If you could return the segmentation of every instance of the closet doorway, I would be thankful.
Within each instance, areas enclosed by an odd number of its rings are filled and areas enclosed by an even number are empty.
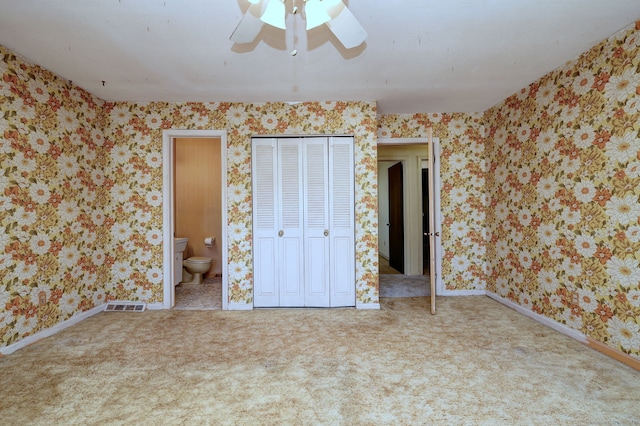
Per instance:
[[[254,284],[254,307],[328,307],[355,306],[354,163],[353,137],[347,136],[316,137],[283,137],[275,138],[257,137],[252,139]]]

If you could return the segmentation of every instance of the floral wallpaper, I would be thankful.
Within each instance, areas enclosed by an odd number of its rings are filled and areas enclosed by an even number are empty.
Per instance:
[[[489,169],[486,179],[490,207],[487,211],[488,243],[488,290],[636,358],[640,358],[640,21],[587,51],[575,60],[543,77],[486,112],[484,118],[487,136],[486,146]]]
[[[320,102],[291,105],[283,103],[254,104],[228,103],[105,103],[61,78],[0,47],[0,223],[3,228],[0,258],[0,348],[111,300],[137,300],[152,303],[162,301],[163,288],[162,254],[162,130],[167,129],[226,129],[228,133],[228,218],[229,302],[252,304],[251,208],[251,136],[274,134],[354,134],[356,169],[356,299],[361,304],[378,304],[377,220],[376,105],[368,102]]]
[[[485,220],[487,204],[485,195],[485,180],[486,168],[484,162],[477,159],[484,157],[484,128],[482,124],[482,114],[469,114],[459,113],[445,114],[436,113],[432,114],[417,114],[387,115],[379,117],[378,134],[379,138],[414,138],[427,137],[428,128],[433,128],[433,136],[440,139],[442,232],[441,239],[443,253],[442,274],[443,284],[447,290],[484,290],[486,285],[485,254],[486,249]]]
[[[75,314],[102,304],[112,296],[107,285],[115,260],[108,243],[111,239],[107,228],[114,220],[107,202],[110,179],[104,175],[104,152],[108,148],[102,132],[102,101],[64,80],[0,47],[0,225],[2,229],[0,233],[0,348],[70,318]]]
[[[229,302],[252,305],[252,280],[251,150],[251,135],[353,134],[355,139],[356,207],[356,298],[359,303],[378,304],[377,216],[376,103],[360,102],[317,102],[292,105],[281,103],[247,104],[241,103],[140,103],[120,102],[105,104],[104,109],[110,123],[107,128],[108,147],[105,174],[113,179],[111,207],[115,212],[111,235],[120,242],[113,247],[118,254],[119,270],[112,280],[116,284],[115,293],[119,299],[159,302],[162,298],[162,129],[223,129],[227,131],[228,260]]]
[[[447,290],[487,290],[636,358],[640,358],[640,21],[601,43],[571,62],[552,72],[482,114],[451,113],[387,115],[377,117],[373,102],[316,102],[291,105],[284,103],[163,103],[105,102],[0,46],[0,256],[0,347],[6,346],[114,298],[150,302],[162,302],[162,130],[167,129],[225,129],[228,133],[228,213],[229,302],[252,304],[251,203],[250,145],[251,135],[354,134],[356,163],[356,295],[358,303],[378,304],[376,137],[407,138],[424,137],[429,127],[441,142],[443,278]]]

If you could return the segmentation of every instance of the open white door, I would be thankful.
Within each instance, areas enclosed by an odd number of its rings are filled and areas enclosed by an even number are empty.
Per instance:
[[[435,301],[436,297],[436,280],[437,276],[436,261],[436,236],[439,236],[439,232],[437,232],[435,216],[435,205],[434,201],[435,187],[435,166],[435,153],[432,135],[432,128],[428,128],[428,171],[429,201],[429,223],[430,269],[430,306],[431,314],[435,316],[436,310],[436,305]]]

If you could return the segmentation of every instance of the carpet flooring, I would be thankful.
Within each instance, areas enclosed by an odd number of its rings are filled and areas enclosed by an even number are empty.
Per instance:
[[[190,284],[182,283],[175,287],[175,300],[174,309],[179,310],[218,310],[222,309],[221,278],[218,277],[214,278],[208,278],[200,284]],[[408,276],[400,274],[382,274],[379,276],[380,290],[380,296],[389,298],[406,297],[421,297],[430,295],[430,285],[429,276]]]
[[[380,297],[395,298],[417,297],[428,296],[430,295],[430,276],[411,276],[395,274],[379,274],[379,285]]]
[[[388,275],[391,274],[401,274],[399,271],[391,267],[388,259],[380,255],[379,256],[378,258],[379,262],[379,273]]]
[[[195,284],[181,283],[175,287],[175,292],[174,309],[181,310],[222,310],[222,285],[220,276],[214,278],[207,278],[200,284]]]
[[[485,297],[439,297],[437,316],[429,315],[429,298],[382,299],[382,310],[328,309],[262,309],[249,312],[179,310],[101,313],[0,359],[0,423],[13,425],[210,424],[246,425],[263,424],[363,424],[512,425],[516,424],[625,425],[638,424],[640,417],[640,373]]]

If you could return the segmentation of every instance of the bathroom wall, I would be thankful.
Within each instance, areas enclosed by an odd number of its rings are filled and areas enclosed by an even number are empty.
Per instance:
[[[221,179],[220,138],[177,138],[174,145],[175,195],[175,236],[190,238],[184,258],[194,256],[209,257],[213,259],[213,265],[207,276],[214,276],[221,273],[221,255],[218,243],[208,248],[203,241],[205,237],[220,237],[222,230],[221,192]]]
[[[110,143],[103,136],[102,101],[65,80],[0,46],[0,348],[9,345],[99,305],[114,296],[110,276],[127,270],[121,258],[134,255],[122,249],[128,231],[116,226],[115,218],[120,212],[113,210],[110,201],[115,191],[113,178],[104,173],[104,162],[109,159]]]
[[[383,138],[427,138],[429,128],[433,128],[433,137],[439,138],[441,148],[440,159],[442,230],[441,240],[443,253],[442,268],[442,279],[446,290],[484,290],[486,286],[486,268],[485,259],[486,245],[485,216],[488,206],[485,194],[485,185],[486,165],[484,159],[484,130],[481,113],[440,113],[426,114],[427,113],[390,115],[380,116],[378,120],[378,137]]]
[[[487,140],[486,149],[490,172],[486,175],[490,207],[486,221],[490,242],[488,252],[488,290],[523,307],[583,333],[595,341],[640,359],[640,20],[565,65],[529,85],[486,112],[484,116]]]

